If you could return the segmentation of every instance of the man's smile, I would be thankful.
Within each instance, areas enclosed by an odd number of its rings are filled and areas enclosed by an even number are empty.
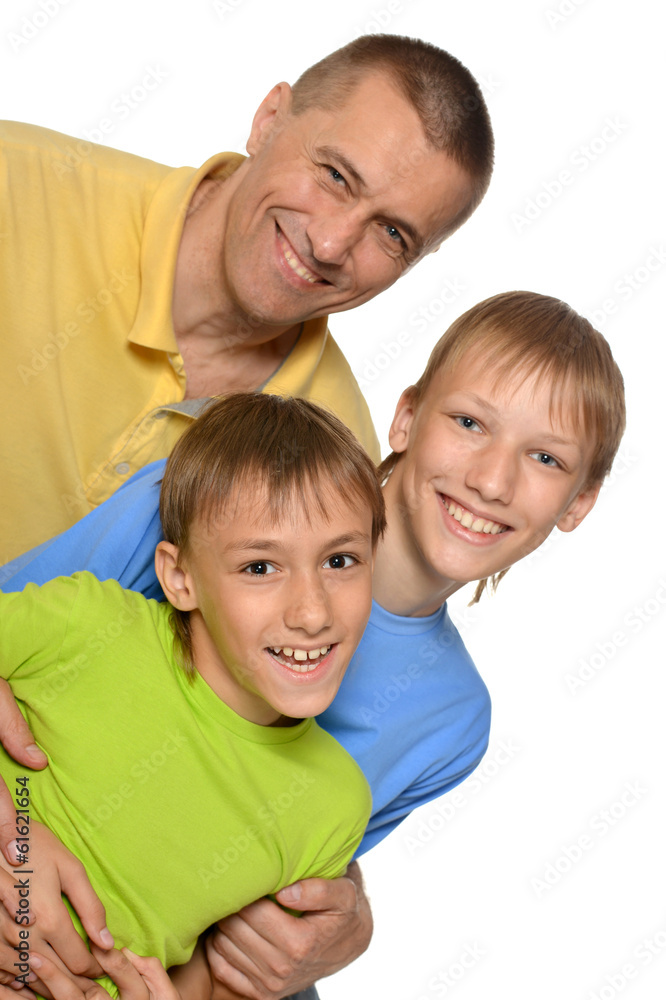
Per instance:
[[[311,284],[330,285],[331,283],[316,273],[306,266],[284,234],[276,222],[276,232],[278,244],[285,260],[291,270],[300,278]]]

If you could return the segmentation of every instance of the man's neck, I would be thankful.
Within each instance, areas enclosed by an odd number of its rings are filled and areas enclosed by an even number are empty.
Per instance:
[[[236,172],[224,180],[205,179],[196,190],[188,209],[177,257],[172,312],[176,341],[183,360],[187,379],[186,398],[195,398],[232,391],[249,391],[258,387],[269,378],[290,351],[299,336],[301,324],[283,328],[263,326],[251,321],[230,302],[221,277],[227,204],[243,168],[242,164]]]

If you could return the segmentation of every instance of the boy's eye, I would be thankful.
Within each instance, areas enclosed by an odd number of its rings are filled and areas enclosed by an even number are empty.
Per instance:
[[[540,452],[535,452],[530,454],[541,464],[548,467],[557,468],[561,467],[559,462],[548,453]]]
[[[328,558],[324,564],[325,567],[333,569],[342,569],[347,568],[355,564],[356,560],[353,556],[346,554],[336,554]]]
[[[480,428],[477,422],[472,418],[464,415],[462,416],[458,416],[454,418],[459,425],[464,428],[467,429],[480,431]]]
[[[274,566],[268,562],[258,561],[250,564],[244,568],[243,572],[247,573],[251,575],[262,576],[274,573],[276,570]]]

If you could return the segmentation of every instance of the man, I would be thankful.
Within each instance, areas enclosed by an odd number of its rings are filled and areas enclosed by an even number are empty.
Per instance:
[[[306,73],[293,88],[279,83],[260,105],[252,125],[246,161],[234,153],[214,157],[199,170],[171,168],[14,122],[4,126],[6,200],[0,294],[3,318],[7,412],[21,431],[4,436],[0,451],[3,474],[1,563],[65,529],[111,494],[131,474],[154,459],[166,456],[189,422],[200,398],[232,390],[263,388],[307,396],[334,409],[377,458],[377,446],[367,409],[348,367],[326,329],[326,314],[359,305],[384,289],[458,227],[473,211],[489,184],[493,137],[477,83],[455,60],[423,42],[377,36],[359,39]],[[415,75],[412,95],[398,73]]]
[[[199,170],[174,170],[107,149],[90,146],[24,126],[6,126],[7,178],[13,206],[2,226],[9,252],[0,282],[7,371],[13,373],[4,398],[21,435],[2,442],[0,454],[5,480],[0,518],[6,534],[0,545],[2,562],[67,528],[113,492],[130,473],[167,454],[207,396],[245,388],[304,395],[335,410],[377,458],[377,446],[367,408],[343,358],[326,329],[326,314],[360,305],[387,287],[464,223],[485,194],[492,167],[492,133],[479,86],[458,62],[427,43],[389,36],[362,37],[308,70],[292,88],[283,82],[271,90],[254,117],[245,160],[231,154],[215,157]],[[226,960],[216,970],[241,996],[279,997],[343,966],[368,945],[371,919],[354,865],[347,880],[302,885],[281,900],[311,914],[284,932],[275,904],[263,900],[222,927]],[[234,951],[257,956],[253,969],[232,974]]]

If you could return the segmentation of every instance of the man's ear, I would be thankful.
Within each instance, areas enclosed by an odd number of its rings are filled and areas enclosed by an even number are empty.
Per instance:
[[[192,578],[185,567],[179,564],[180,551],[178,547],[166,541],[161,541],[158,545],[155,552],[155,568],[157,577],[169,603],[181,611],[190,611],[195,609],[198,605]]]
[[[389,433],[389,442],[393,452],[402,453],[407,449],[411,429],[415,414],[415,408],[413,396],[413,387],[409,387],[402,394],[398,402]]]
[[[262,101],[254,116],[250,135],[246,145],[247,152],[251,156],[257,153],[261,146],[275,129],[276,124],[283,121],[291,107],[291,86],[284,81],[276,85]]]
[[[569,532],[574,530],[582,521],[592,509],[598,497],[602,484],[600,482],[591,486],[577,496],[566,511],[557,522],[557,527],[564,532]]]

